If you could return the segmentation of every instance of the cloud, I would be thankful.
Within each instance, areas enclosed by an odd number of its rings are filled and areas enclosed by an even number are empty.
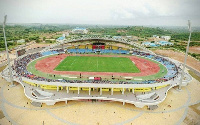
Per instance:
[[[61,23],[96,24],[100,24],[135,25],[185,25],[184,21],[191,19],[194,25],[200,25],[200,15],[199,10],[200,0],[30,0],[0,0],[0,20],[4,20],[2,19],[5,12],[8,16],[8,22],[13,23]]]

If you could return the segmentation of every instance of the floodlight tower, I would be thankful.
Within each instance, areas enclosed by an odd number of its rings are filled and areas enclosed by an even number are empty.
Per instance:
[[[9,69],[10,78],[11,86],[14,86],[13,80],[12,71],[10,64],[10,60],[8,50],[6,37],[5,32],[5,28],[7,16],[6,14],[4,17],[3,27],[3,31],[5,43],[6,50],[7,56],[7,58]]]
[[[187,59],[187,58],[189,47],[191,36],[191,23],[189,19],[188,21],[188,25],[189,33],[189,37],[186,50],[184,62],[182,71],[181,76],[180,83],[178,89],[181,90],[182,82],[183,82],[183,78],[185,74],[184,72]]]

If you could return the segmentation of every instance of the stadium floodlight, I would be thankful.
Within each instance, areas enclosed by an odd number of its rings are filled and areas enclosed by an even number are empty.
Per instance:
[[[182,71],[181,76],[179,87],[178,89],[181,90],[182,82],[183,82],[183,78],[185,74],[184,72],[186,64],[187,58],[189,47],[191,36],[191,31],[192,33],[191,28],[191,23],[189,19],[188,21],[188,25],[189,33],[189,37],[186,50],[184,62]]]
[[[5,46],[7,55],[7,59],[9,70],[10,78],[11,86],[14,86],[13,80],[12,71],[10,64],[10,60],[8,50],[6,37],[5,32],[5,28],[7,17],[7,15],[5,15],[4,18],[3,27],[3,31],[5,43]]]

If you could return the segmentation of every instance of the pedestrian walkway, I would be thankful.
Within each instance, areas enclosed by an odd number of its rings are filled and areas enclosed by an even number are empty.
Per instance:
[[[197,80],[193,79],[186,87],[182,87],[182,91],[178,91],[176,88],[170,89],[167,97],[163,103],[159,104],[157,109],[152,111],[147,109],[147,106],[141,109],[129,104],[122,105],[121,103],[117,102],[109,102],[93,101],[89,102],[85,101],[68,101],[68,105],[64,102],[60,102],[53,106],[48,106],[44,104],[40,107],[35,107],[31,104],[30,100],[25,97],[22,86],[19,84],[14,87],[9,87],[9,83],[4,80],[0,77],[0,91],[1,109],[5,116],[3,119],[0,119],[0,124],[4,125],[11,124],[10,121],[14,124],[25,125],[31,125],[35,124],[39,125],[44,123],[46,125],[58,124],[61,125],[72,124],[76,125],[93,124],[100,124],[108,125],[106,124],[118,125],[125,124],[129,125],[134,124],[168,124],[168,125],[181,124],[185,118],[188,112],[188,107],[192,104],[200,103],[200,99],[198,95],[200,88],[200,84]]]

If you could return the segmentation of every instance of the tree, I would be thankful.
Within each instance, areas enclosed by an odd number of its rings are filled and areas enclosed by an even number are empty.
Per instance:
[[[40,38],[36,39],[36,43],[40,43],[42,41],[39,39]]]
[[[25,40],[26,43],[31,41],[27,38]]]
[[[47,40],[46,39],[46,37],[43,37],[43,41]]]

